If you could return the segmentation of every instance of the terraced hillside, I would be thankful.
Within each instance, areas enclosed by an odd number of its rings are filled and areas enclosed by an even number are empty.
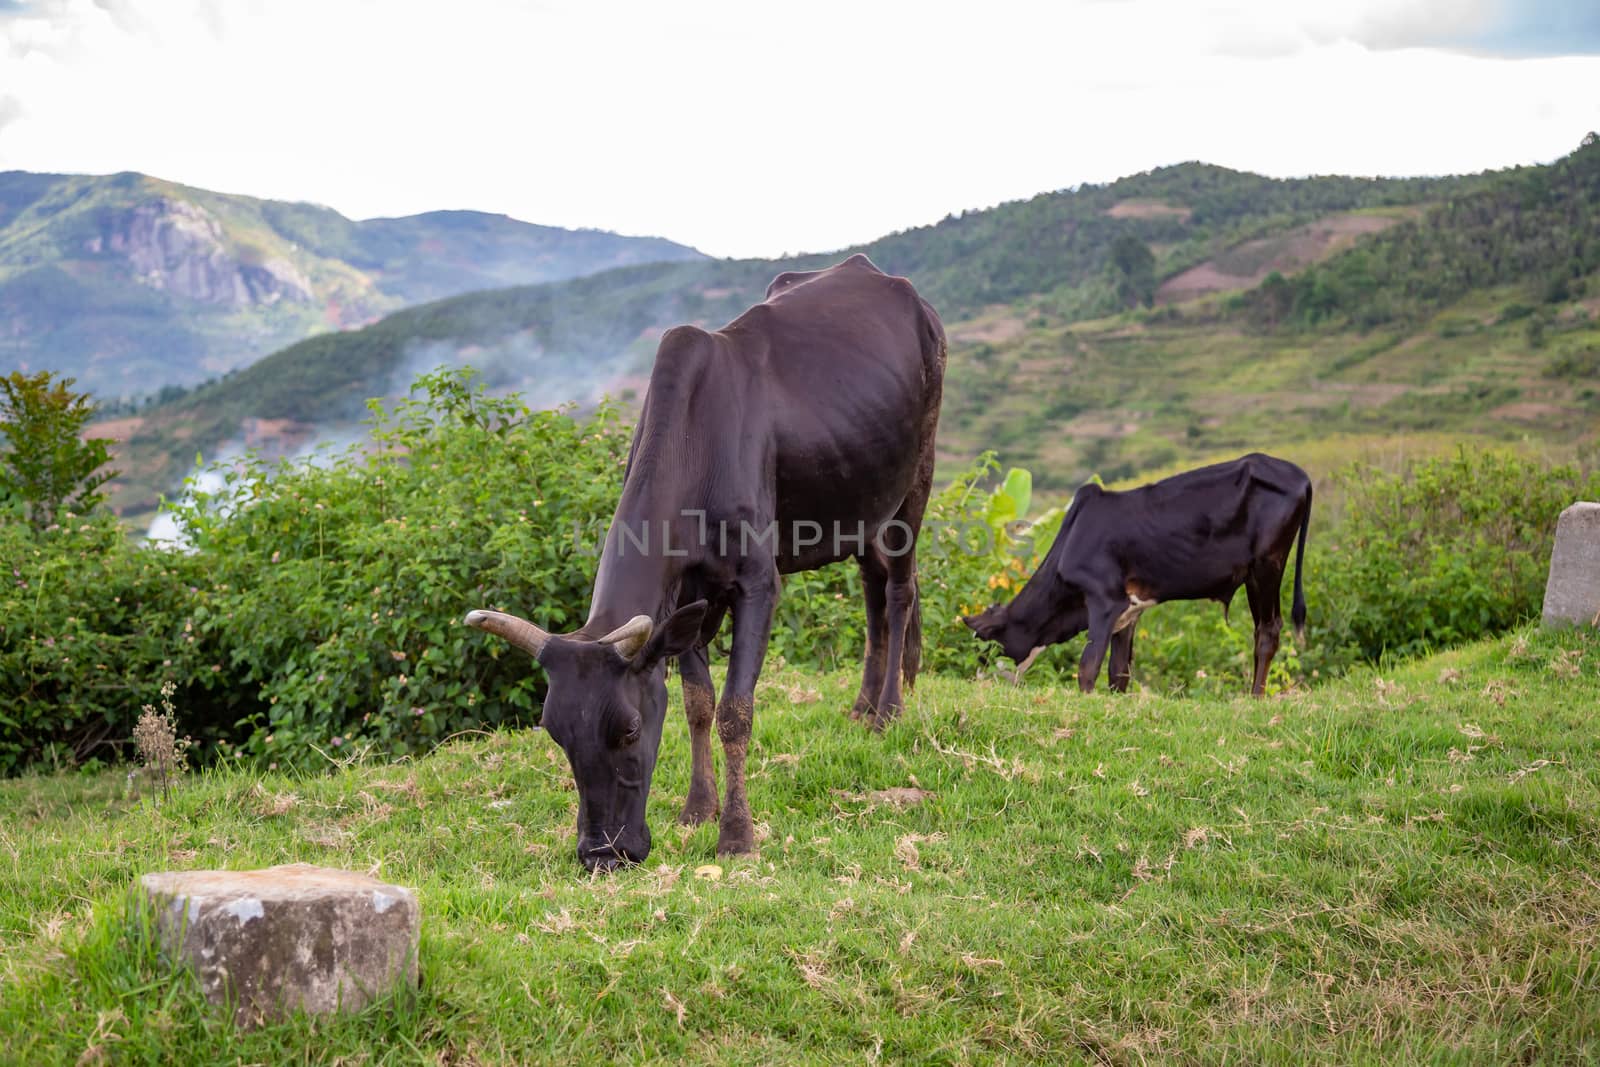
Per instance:
[[[1563,453],[1597,446],[1600,413],[1600,302],[1584,298],[1531,312],[1519,286],[1481,290],[1414,325],[1363,332],[1349,329],[1291,332],[1254,330],[1202,303],[1168,313],[1065,324],[1012,308],[987,313],[957,327],[941,428],[941,457],[955,464],[982,447],[997,448],[1007,462],[1033,469],[1039,486],[1065,491],[1096,472],[1111,481],[1197,459],[1261,448],[1312,457],[1311,464],[1327,469],[1365,450],[1437,451],[1461,440],[1530,441]]]

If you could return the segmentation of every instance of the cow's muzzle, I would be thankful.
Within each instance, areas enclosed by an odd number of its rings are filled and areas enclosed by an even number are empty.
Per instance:
[[[579,860],[588,871],[606,873],[621,867],[642,864],[649,854],[651,845],[648,835],[630,836],[611,839],[603,838],[595,839],[585,837],[580,840],[577,851]]]
[[[636,855],[629,851],[608,846],[601,847],[580,852],[579,858],[585,869],[592,873],[609,873],[620,867],[630,866],[642,863],[648,853]]]

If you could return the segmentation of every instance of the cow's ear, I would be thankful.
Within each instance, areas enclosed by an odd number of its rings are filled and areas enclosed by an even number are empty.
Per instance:
[[[632,661],[636,669],[647,669],[666,659],[681,655],[694,647],[699,638],[701,629],[708,607],[708,602],[702,599],[678,609],[662,623],[655,628],[645,645]]]
[[[989,639],[997,627],[1000,610],[1000,605],[994,605],[979,613],[962,616],[962,621],[977,636],[984,639]]]

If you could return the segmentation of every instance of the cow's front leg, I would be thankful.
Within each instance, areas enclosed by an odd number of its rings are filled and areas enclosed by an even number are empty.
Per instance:
[[[763,571],[739,579],[739,591],[733,605],[733,642],[722,700],[717,711],[717,730],[723,746],[727,779],[717,847],[718,855],[748,854],[755,850],[753,821],[746,793],[745,768],[753,721],[753,695],[764,657],[779,588],[776,567],[769,564]]]
[[[1088,639],[1080,661],[1078,680],[1080,691],[1085,694],[1092,693],[1105,659],[1112,635],[1113,625],[1123,605],[1112,602],[1090,601],[1088,615]]]
[[[711,744],[711,729],[715,714],[715,694],[708,662],[708,650],[702,646],[693,649],[679,657],[685,712],[690,734],[692,768],[690,788],[679,822],[685,825],[698,825],[718,815],[719,806]]]
[[[1111,690],[1125,694],[1130,684],[1135,632],[1137,628],[1137,619],[1123,629],[1113,635],[1110,646],[1109,683]]]

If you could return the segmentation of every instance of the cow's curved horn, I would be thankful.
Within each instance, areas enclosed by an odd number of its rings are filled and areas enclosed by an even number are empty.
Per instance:
[[[613,645],[624,658],[631,660],[644,646],[651,636],[654,626],[652,619],[648,616],[643,614],[635,616],[618,628],[599,639],[599,643]]]
[[[468,625],[502,637],[513,645],[528,652],[536,658],[541,654],[552,635],[545,630],[521,618],[500,612],[480,609],[469,612],[464,621]]]

